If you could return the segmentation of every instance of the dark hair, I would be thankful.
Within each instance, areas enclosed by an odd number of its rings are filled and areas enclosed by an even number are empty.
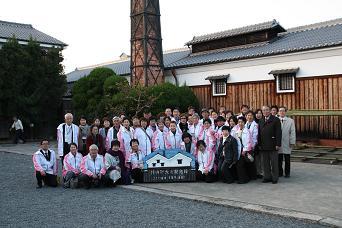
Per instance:
[[[242,108],[246,108],[249,109],[249,106],[247,104],[243,104],[242,106],[241,104],[240,111]]]
[[[207,123],[212,124],[212,121],[208,118],[209,119],[204,119],[203,121],[203,125],[205,122],[209,122]]]
[[[171,121],[171,118],[169,116],[165,116],[167,117],[164,117],[164,123],[166,119],[170,119],[168,120]]]
[[[176,110],[180,111],[179,107],[175,107],[173,110],[173,111]]]
[[[204,140],[200,140],[198,141],[197,141],[196,145],[197,149],[200,145],[204,145],[202,146],[206,147],[206,142],[205,144]]]
[[[188,118],[188,115],[186,113],[182,113],[180,116],[180,118],[185,117],[187,121]]]
[[[107,118],[109,117],[105,117],[102,119],[103,123],[106,121],[110,122],[111,121]]]
[[[226,115],[229,113],[233,116],[234,116],[234,112],[230,110],[229,110],[225,112],[225,116]]]
[[[134,116],[133,115],[132,120],[136,119],[140,120],[138,116]]]
[[[156,116],[151,116],[149,120],[152,121],[150,120],[155,120],[156,121],[157,120]]]
[[[216,120],[217,122],[221,121],[224,122],[227,120],[222,116],[218,116]]]
[[[278,113],[279,109],[277,105],[273,105],[269,108],[271,109],[275,108],[277,111]]]
[[[133,143],[136,142],[139,146],[139,141],[137,139],[133,139],[130,141],[130,145],[131,147]]]
[[[232,119],[236,125],[238,121],[239,120],[235,117],[237,116],[231,116],[228,121],[229,124]]]
[[[148,120],[146,118],[142,117],[140,118],[140,122],[143,121],[148,123]]]
[[[95,127],[97,127],[99,130],[99,127],[97,125],[93,124],[92,126],[91,124],[90,131],[91,133],[93,129]]]
[[[188,111],[191,109],[195,110],[196,109],[192,106],[188,106],[187,110],[188,108]]]
[[[227,130],[229,132],[231,132],[231,128],[228,126],[225,125],[222,127],[222,131]]]
[[[191,134],[190,134],[187,132],[186,132],[182,134],[182,140],[183,142],[185,138],[189,138],[191,142],[192,140],[192,138]]]
[[[172,124],[172,123],[176,125],[177,127],[177,122],[175,121],[171,121],[170,124]]]
[[[40,145],[42,145],[44,141],[50,142],[49,141],[49,140],[45,138],[40,141]]]
[[[250,112],[249,110],[246,114],[247,117],[248,114],[252,114],[252,115],[255,120],[255,113],[254,112],[250,110]]]
[[[261,109],[257,109],[255,112],[256,115],[259,111],[260,112],[262,113],[262,110]]]
[[[119,146],[120,148],[120,141],[116,140],[113,140],[111,143],[111,148],[114,146]]]
[[[81,116],[80,119],[81,120],[82,119],[87,120],[85,116]]]
[[[74,147],[78,148],[78,145],[75,143],[71,143],[69,146],[69,150],[71,147],[72,146],[76,146]]]
[[[245,124],[247,120],[246,119],[244,116],[242,116],[238,118],[238,120],[242,120]]]
[[[147,109],[143,111],[143,114],[150,114],[151,112],[151,111]]]
[[[124,117],[122,120],[123,123],[125,120],[128,120],[131,125],[131,122],[129,118],[128,117]]]

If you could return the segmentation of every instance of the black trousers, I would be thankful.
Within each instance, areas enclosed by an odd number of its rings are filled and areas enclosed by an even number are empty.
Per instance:
[[[132,169],[131,172],[131,178],[135,180],[133,181],[136,183],[142,183],[143,181],[143,174],[141,169],[137,168],[136,169]]]
[[[36,171],[36,177],[38,186],[42,186],[42,183],[43,181],[46,186],[55,187],[57,187],[58,183],[57,182],[57,175],[54,175],[46,173],[45,177],[44,175],[43,177],[39,171]]]
[[[13,140],[14,144],[17,144],[20,138],[25,144],[24,134],[23,136],[23,131],[20,129],[16,130],[15,129],[15,133],[14,142]]]
[[[228,183],[233,183],[236,179],[236,168],[235,164],[231,165],[230,163],[226,162],[222,162],[222,164],[220,168],[220,178],[223,182]]]
[[[105,178],[103,175],[100,180],[99,178],[95,179],[94,178],[89,176],[85,174],[80,174],[78,177],[79,182],[81,182],[85,188],[95,187],[95,188],[103,186],[105,182]]]
[[[253,162],[246,162],[247,173],[249,177],[250,180],[256,180],[257,178],[257,172],[255,163],[255,159]]]
[[[278,162],[278,151],[262,151],[263,168],[264,174],[264,180],[271,181],[278,181],[278,175],[279,177],[278,171],[279,173]]]
[[[65,187],[69,188],[70,186],[70,181],[73,179],[77,178],[79,176],[77,175],[73,172],[72,171],[68,171],[64,178],[63,177],[64,183],[64,187]]]
[[[279,172],[279,176],[283,176],[283,160],[285,160],[285,175],[288,176],[290,175],[290,154],[278,154],[278,162]]]
[[[249,182],[249,177],[247,169],[247,164],[244,157],[241,155],[236,165],[237,175],[238,179],[238,183],[245,183]]]
[[[64,144],[63,142],[63,156],[60,156],[61,159],[62,167],[64,166],[64,159],[65,155],[69,153],[70,151],[70,144],[69,144],[65,142]]]
[[[201,173],[203,172],[199,171],[196,171],[196,180],[199,181],[205,181],[207,183],[211,183],[216,181],[216,177],[213,171],[214,170],[210,171],[209,171],[207,175]]]

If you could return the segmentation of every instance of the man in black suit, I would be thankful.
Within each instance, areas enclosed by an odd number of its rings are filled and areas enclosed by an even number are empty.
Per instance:
[[[223,180],[223,182],[228,183],[228,184],[233,183],[236,178],[236,169],[235,164],[237,163],[239,154],[238,151],[238,144],[236,139],[232,136],[230,134],[231,129],[227,126],[223,126],[222,129],[222,136],[220,139],[220,141],[216,157],[218,158],[218,170],[219,178]]]
[[[275,116],[271,115],[269,106],[263,106],[262,110],[264,118],[260,119],[259,124],[259,130],[258,139],[260,150],[262,154],[263,165],[264,169],[264,176],[263,183],[271,182],[275,185],[278,181],[278,177],[279,173],[278,166],[278,151],[281,146],[282,135],[281,124],[279,118]]]

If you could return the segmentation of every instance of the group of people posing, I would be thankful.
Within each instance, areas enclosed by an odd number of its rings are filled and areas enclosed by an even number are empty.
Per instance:
[[[79,126],[73,124],[73,116],[70,112],[65,115],[65,122],[59,125],[57,129],[58,155],[61,159],[62,165],[63,187],[68,188],[83,187],[114,186],[118,184],[129,184],[143,181],[142,169],[144,157],[157,150],[174,149],[182,150],[192,154],[196,159],[196,179],[207,182],[222,181],[226,183],[236,183],[243,184],[261,177],[264,183],[269,183],[277,184],[279,176],[290,177],[290,156],[292,148],[296,141],[296,134],[294,121],[286,115],[286,107],[266,106],[253,112],[247,105],[241,105],[241,113],[236,115],[220,106],[218,113],[213,109],[203,109],[198,114],[193,107],[189,107],[187,113],[181,114],[179,109],[166,108],[164,112],[155,117],[148,111],[144,112],[143,117],[134,117],[130,119],[124,115],[113,117],[112,122],[106,117],[102,121],[97,117],[89,127],[86,117],[80,117]],[[48,140],[42,140],[40,149],[32,156],[38,185],[40,189],[43,183],[48,186],[57,186],[57,175],[58,165],[55,152],[49,148]],[[283,163],[285,159],[285,169],[283,172]]]

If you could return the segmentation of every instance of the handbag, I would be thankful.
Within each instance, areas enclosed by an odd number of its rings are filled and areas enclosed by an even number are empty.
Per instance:
[[[254,158],[253,155],[252,155],[249,153],[247,151],[244,157],[246,162],[249,163],[253,163],[254,162]]]

